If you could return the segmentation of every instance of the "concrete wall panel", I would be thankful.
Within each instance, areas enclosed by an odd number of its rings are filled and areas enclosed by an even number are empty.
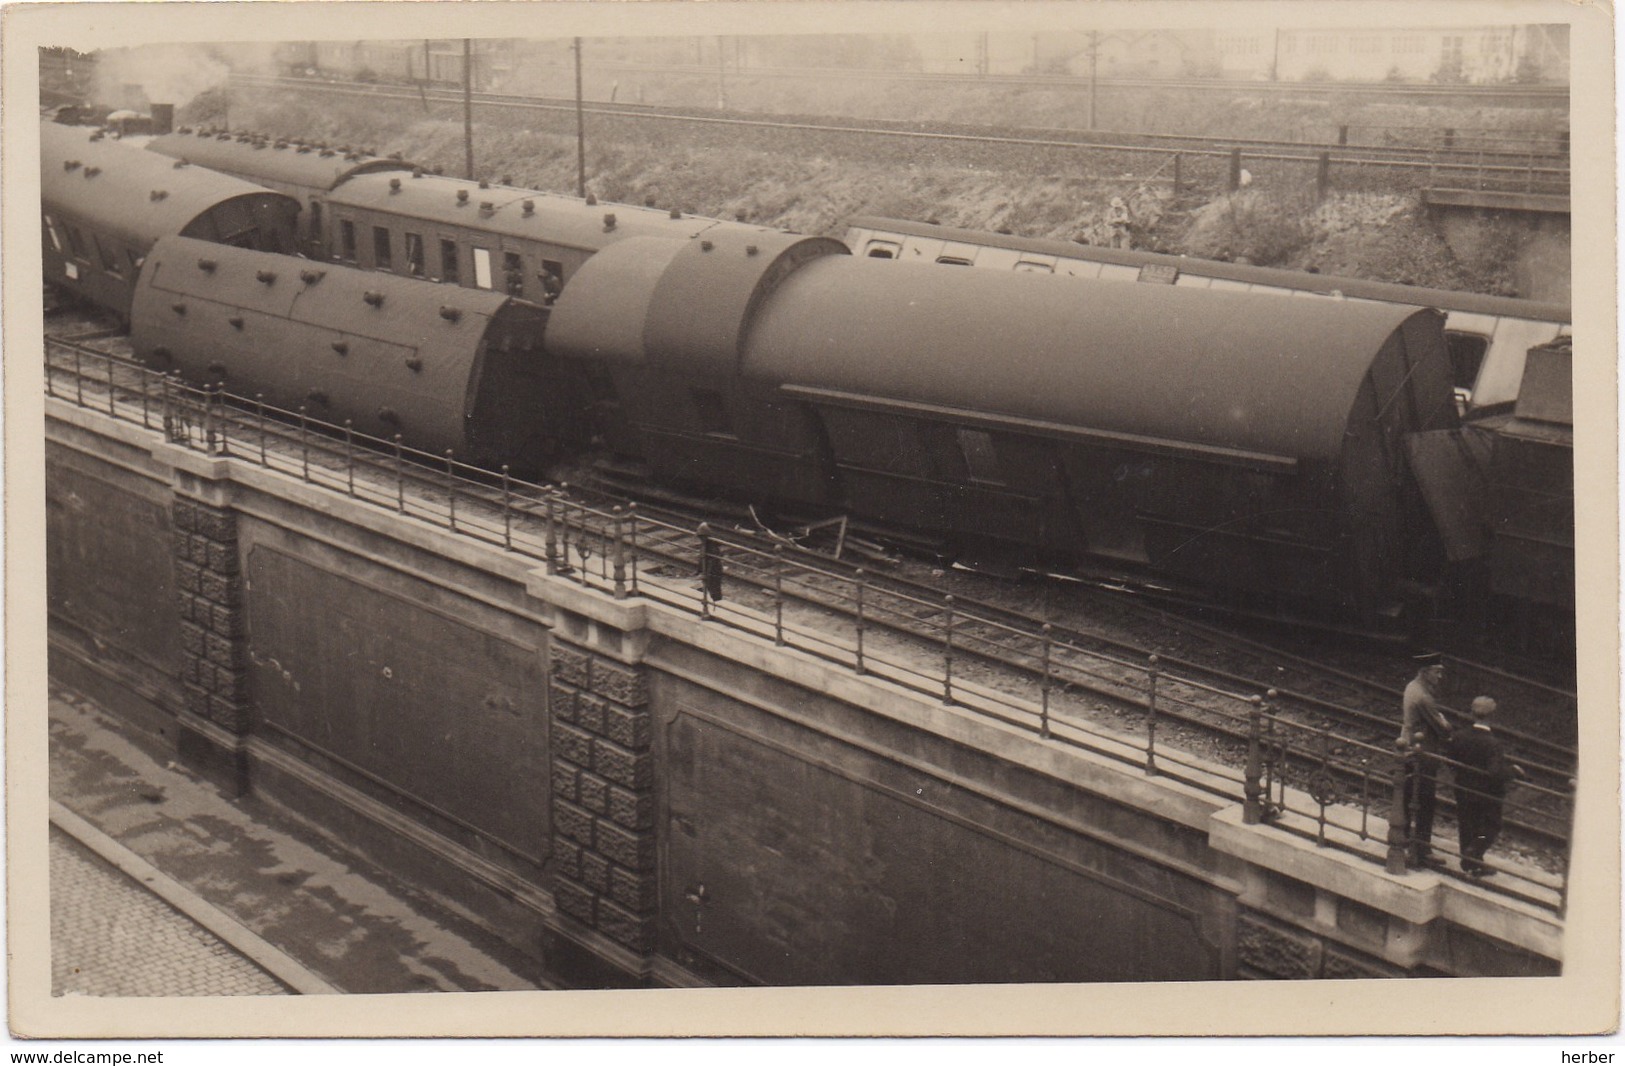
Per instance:
[[[250,687],[263,722],[391,787],[396,801],[459,821],[535,863],[545,858],[550,830],[546,690],[541,629],[530,625],[532,642],[516,639],[514,619],[497,622],[491,609],[469,602],[461,604],[419,579],[307,541],[294,551],[256,540],[275,539],[274,531],[244,528],[245,569],[249,591]]]
[[[945,782],[851,748],[828,760],[820,739],[803,730],[804,745],[746,732],[685,708],[664,730],[668,835],[662,913],[682,949],[748,980],[775,984],[1187,980],[1219,977],[1219,950],[1208,941],[1197,909],[1088,868],[1053,825],[952,788]]]
[[[46,475],[47,531],[47,591],[51,614],[94,637],[98,653],[118,666],[138,671],[154,681],[169,682],[177,676],[180,642],[172,572],[172,533],[169,485],[146,480],[78,453],[59,450],[48,456]]]

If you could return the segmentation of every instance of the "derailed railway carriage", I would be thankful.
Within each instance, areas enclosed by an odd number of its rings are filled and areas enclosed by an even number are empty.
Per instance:
[[[1404,440],[1413,433],[1456,426],[1448,353],[1436,311],[1107,284],[1067,277],[961,272],[850,257],[838,242],[782,235],[721,233],[703,242],[632,238],[603,250],[585,264],[554,309],[546,345],[554,355],[586,364],[605,384],[605,435],[660,477],[799,506],[833,508],[947,536],[962,546],[997,544],[1047,561],[1084,559],[1244,598],[1374,619],[1396,610],[1406,583],[1436,572],[1442,553],[1406,471]]]
[[[84,128],[44,123],[40,124],[44,274],[46,282],[127,319],[136,280],[147,252],[159,238],[175,233],[263,251],[293,251],[299,203],[292,198],[237,179],[107,140]]]
[[[264,255],[173,236],[156,243],[143,270],[132,308],[132,339],[137,357],[154,368],[179,371],[187,380],[219,385],[241,397],[261,396],[267,404],[335,424],[351,421],[357,432],[387,440],[398,434],[413,447],[437,454],[450,449],[466,461],[534,470],[555,454],[556,434],[574,422],[574,413],[549,384],[541,346],[547,310],[495,293],[429,287],[428,283],[331,266],[296,257]]]

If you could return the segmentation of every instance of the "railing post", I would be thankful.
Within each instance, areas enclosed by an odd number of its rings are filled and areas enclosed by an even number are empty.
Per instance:
[[[1243,820],[1245,824],[1253,825],[1260,824],[1263,820],[1262,781],[1262,697],[1254,695],[1248,698],[1248,751],[1244,777],[1244,801]]]
[[[785,647],[785,546],[781,544],[773,544],[773,647]]]
[[[140,387],[140,393],[142,417],[142,425],[144,429],[150,429],[149,412],[149,371],[144,367],[137,367],[136,371]],[[47,368],[46,382],[48,395],[50,390],[50,379],[49,368]]]
[[[505,551],[512,551],[511,529],[512,525],[510,470],[509,464],[503,464],[501,468],[502,480],[502,510],[504,526],[503,535],[504,539],[503,544]]]
[[[626,505],[629,534],[628,538],[629,546],[630,587],[631,595],[636,596],[641,595],[639,586],[638,516],[636,503],[632,502]]]
[[[1561,870],[1557,913],[1559,918],[1566,918],[1567,904],[1574,840],[1574,822],[1577,781],[1571,777],[1568,781],[1569,793],[1568,797],[1569,817]]]
[[[1148,682],[1148,697],[1146,771],[1148,775],[1156,775],[1155,751],[1157,720],[1157,693],[1159,673],[1158,667],[1159,657],[1154,653],[1149,655]]]
[[[1051,737],[1050,709],[1051,677],[1053,646],[1053,625],[1047,622],[1042,625],[1041,670],[1040,685],[1040,736],[1046,739]]]
[[[1392,874],[1402,874],[1408,869],[1409,829],[1407,810],[1407,786],[1414,768],[1414,758],[1410,749],[1395,752],[1394,771],[1391,781],[1388,821],[1388,847],[1386,859],[1386,870]]]
[[[1272,795],[1279,785],[1284,805],[1284,753],[1281,745],[1276,739],[1276,719],[1272,711],[1273,704],[1278,696],[1277,690],[1270,689],[1265,692],[1262,709],[1266,735],[1263,745],[1264,763],[1264,788],[1262,816],[1266,821],[1272,818],[1276,809]]]
[[[345,437],[345,457],[347,488],[347,496],[355,497],[354,478],[353,445],[353,420],[347,418],[344,423]]]
[[[262,467],[268,466],[267,455],[267,433],[265,419],[265,406],[263,393],[256,393],[256,415],[258,428],[260,463]]]
[[[117,415],[116,408],[116,386],[114,377],[115,367],[114,362],[110,357],[106,360],[108,397],[108,412],[109,416],[116,419]]]
[[[1330,153],[1324,151],[1319,154],[1317,166],[1316,191],[1316,202],[1323,202],[1328,194],[1330,166]]]
[[[226,408],[224,386],[222,382],[215,389],[215,418],[219,439],[219,448],[220,454],[229,456],[231,452],[230,429],[230,419]]]
[[[82,363],[79,347],[75,346],[72,349],[73,354],[76,406],[84,407],[83,392]]]
[[[714,559],[715,551],[710,535],[710,524],[702,522],[696,530],[699,543],[699,568],[701,603],[700,617],[704,620],[708,620],[712,617],[711,610],[714,579],[720,585],[719,577],[714,578],[713,574],[716,566]]]
[[[1362,758],[1360,762],[1361,774],[1361,794],[1360,803],[1361,823],[1359,836],[1362,841],[1369,838],[1369,824],[1371,793],[1370,787],[1371,783],[1370,762],[1369,758]]]
[[[1231,150],[1229,161],[1229,173],[1228,187],[1231,192],[1239,190],[1241,183],[1242,159],[1242,152],[1240,146]]]
[[[944,665],[943,702],[947,705],[954,705],[953,686],[954,645],[953,641],[956,615],[956,601],[951,593],[945,596],[946,614],[944,629]]]
[[[615,599],[625,599],[627,595],[625,549],[623,541],[624,531],[624,511],[619,505],[612,508],[613,522],[613,539],[612,576]]]
[[[1326,847],[1327,808],[1333,799],[1330,763],[1330,734],[1322,730],[1320,734],[1320,757],[1314,797],[1318,805],[1317,826],[1317,846]]]
[[[866,673],[865,654],[866,604],[866,574],[864,569],[860,568],[854,572],[855,588],[855,672],[860,675]]]
[[[397,482],[397,512],[405,514],[404,495],[404,475],[402,445],[403,439],[401,434],[397,433],[393,435],[394,462]]]
[[[446,467],[448,499],[448,526],[451,531],[456,532],[456,479],[454,469],[454,453],[452,449],[447,449],[444,454]]]
[[[53,375],[54,366],[50,354],[48,341],[45,362],[44,379],[45,391],[48,398],[55,398]]]
[[[309,465],[308,430],[307,423],[307,407],[302,405],[298,408],[302,470],[302,477],[305,482],[310,482]]]
[[[556,490],[549,488],[546,493],[545,543],[544,554],[547,573],[551,575],[559,575]]]
[[[202,387],[204,451],[207,455],[216,452],[218,432],[217,423],[218,419],[215,401],[218,394],[219,383],[205,383]]]
[[[569,533],[573,525],[575,530],[575,547],[578,563],[575,570],[579,583],[585,588],[589,582],[588,562],[592,553],[587,541],[588,535],[588,519],[585,507],[583,507],[578,525],[573,524],[566,507],[564,522],[565,526],[566,559],[568,563],[568,553]]]
[[[162,420],[164,435],[167,441],[173,442],[175,438],[175,422],[169,377],[168,373],[164,373],[160,379],[161,383],[161,400]]]

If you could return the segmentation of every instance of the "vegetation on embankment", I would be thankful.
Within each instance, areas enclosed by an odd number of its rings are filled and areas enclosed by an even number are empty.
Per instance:
[[[1123,197],[1131,208],[1135,247],[1442,288],[1515,295],[1512,270],[1520,238],[1513,224],[1489,222],[1466,256],[1455,253],[1411,192],[1344,192],[1317,203],[1308,180],[1267,174],[1236,194],[1186,191],[1176,201],[1167,181],[1113,174],[1061,173],[962,165],[930,153],[890,166],[833,156],[824,145],[809,143],[806,151],[687,145],[675,136],[653,142],[613,141],[599,131],[589,138],[586,165],[589,189],[604,200],[674,206],[698,214],[744,219],[807,233],[840,236],[852,216],[869,214],[1103,244],[1110,234],[1104,216],[1113,197]],[[414,106],[380,109],[375,102],[311,102],[280,95],[274,99],[232,100],[230,125],[280,136],[356,145],[382,153],[395,152],[452,175],[465,168],[462,124]],[[575,193],[577,162],[574,136],[523,128],[518,121],[491,121],[475,127],[476,173],[482,177],[546,191]],[[207,122],[218,101],[197,100],[182,120]],[[1040,125],[1049,115],[1042,108],[1024,114]],[[961,121],[988,120],[985,112],[953,116]]]

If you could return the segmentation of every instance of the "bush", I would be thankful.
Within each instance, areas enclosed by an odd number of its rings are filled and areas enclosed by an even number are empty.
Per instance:
[[[1203,208],[1186,236],[1186,253],[1205,257],[1232,260],[1244,258],[1259,266],[1282,265],[1310,244],[1313,237],[1312,218],[1314,204],[1311,196],[1249,189],[1235,192]]]
[[[1434,83],[1445,84],[1461,84],[1467,81],[1463,68],[1462,60],[1459,55],[1450,55],[1441,59],[1439,66],[1433,74],[1431,79]]]

